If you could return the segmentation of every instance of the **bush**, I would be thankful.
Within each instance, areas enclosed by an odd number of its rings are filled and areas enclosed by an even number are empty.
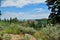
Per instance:
[[[41,32],[36,32],[36,34],[35,32],[33,36],[38,40],[48,40],[48,37],[44,34]]]
[[[20,26],[20,30],[24,33],[28,33],[31,34],[32,32],[32,34],[36,32],[37,31],[33,28],[29,27],[24,27]]]
[[[3,30],[7,33],[12,34],[19,34],[20,32],[20,28],[16,26],[11,26],[13,27],[8,27],[5,29]]]
[[[24,40],[30,40],[31,36],[27,34],[27,35],[24,36]]]
[[[33,28],[29,27],[25,27],[21,26],[18,24],[11,24],[7,27],[5,27],[1,33],[5,33],[14,34],[25,33],[30,33],[32,34],[37,31]]]
[[[2,40],[2,37],[0,33],[0,40]]]
[[[11,40],[11,35],[7,34],[4,34],[3,37],[4,40]]]
[[[59,35],[60,31],[60,26],[58,25],[54,25],[56,26],[48,26],[46,27],[41,29],[41,32],[44,32],[48,37],[49,35],[49,40],[54,40],[52,39],[58,40]]]

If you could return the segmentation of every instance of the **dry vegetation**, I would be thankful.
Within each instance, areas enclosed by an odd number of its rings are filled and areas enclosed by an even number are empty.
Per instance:
[[[28,21],[22,21],[22,22],[20,21],[20,22],[17,21],[17,22],[11,22],[10,24],[9,22],[6,21],[0,21],[0,40],[60,40],[60,25],[57,25],[57,24],[53,26],[52,25],[45,25],[45,24],[43,25],[40,24],[40,26],[38,26],[39,25],[39,23],[36,24],[34,25],[35,22],[38,22],[34,20],[33,22],[31,22],[32,20],[28,22]],[[42,24],[43,24],[44,21],[42,21],[40,20],[40,21],[38,21],[39,22],[41,21]],[[29,24],[29,22],[31,23]],[[27,23],[25,24],[25,23]],[[33,25],[32,25],[33,24]],[[45,25],[45,26],[44,25]]]

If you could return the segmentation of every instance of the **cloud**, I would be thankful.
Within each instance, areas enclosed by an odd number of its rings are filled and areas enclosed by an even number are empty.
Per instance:
[[[36,12],[41,13],[46,13],[44,12],[48,13],[47,12],[49,13],[50,11],[46,9],[41,8],[38,8],[34,9]]]
[[[5,12],[5,13],[1,15],[1,19],[7,18],[5,19],[10,19],[10,17],[13,18],[17,17],[18,18],[22,17],[23,15],[24,17],[24,13],[20,13],[12,12]]]
[[[20,7],[20,8],[26,5],[33,4],[38,4],[43,2],[47,0],[4,0],[6,1],[2,1],[1,6],[2,7],[13,6]]]
[[[36,19],[47,18],[49,14],[42,14],[44,13],[40,14],[42,13],[34,14],[30,14],[21,12],[17,13],[13,12],[5,12],[5,13],[1,15],[1,19],[5,19],[3,18],[9,19],[10,17],[13,18],[17,17],[19,19]]]
[[[42,8],[37,8],[33,10],[36,10],[34,11],[41,12],[45,12],[46,10]]]

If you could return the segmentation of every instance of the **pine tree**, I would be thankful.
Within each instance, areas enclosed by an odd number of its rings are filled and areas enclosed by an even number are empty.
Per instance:
[[[51,12],[48,19],[50,21],[48,22],[54,24],[59,23],[60,25],[60,0],[46,0],[46,2],[49,10],[50,8]]]

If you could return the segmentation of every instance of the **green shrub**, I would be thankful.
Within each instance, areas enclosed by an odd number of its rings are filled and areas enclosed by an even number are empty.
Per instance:
[[[8,27],[4,30],[6,33],[13,34],[19,34],[20,32],[20,28],[16,26],[11,26],[13,27]]]
[[[10,24],[9,26],[3,29],[2,33],[6,33],[13,34],[19,34],[20,32],[27,33],[33,33],[37,31],[33,28],[29,27],[25,27],[21,26],[18,24]]]
[[[29,27],[21,27],[20,25],[20,30],[24,33],[35,33],[37,31],[33,28]]]
[[[48,26],[44,28],[43,28],[39,31],[44,32],[48,37],[49,35],[49,40],[54,40],[52,39],[58,40],[59,35],[60,31],[60,25],[56,25],[54,26]]]
[[[48,39],[47,35],[46,35],[41,32],[36,32],[36,34],[35,32],[33,36],[38,40],[48,40]]]
[[[4,40],[11,40],[11,35],[7,34],[6,33],[3,37]]]
[[[29,35],[25,35],[24,38],[24,40],[30,40],[31,36]]]
[[[0,33],[0,40],[2,40],[2,37]]]

